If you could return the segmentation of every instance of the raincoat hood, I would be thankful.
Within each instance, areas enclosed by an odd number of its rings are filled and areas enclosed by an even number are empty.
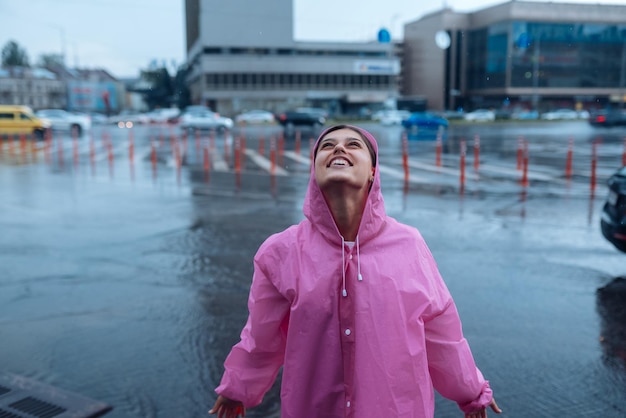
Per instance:
[[[315,164],[311,163],[311,173],[304,201],[303,212],[306,217],[322,234],[328,240],[332,242],[341,242],[341,236],[320,188],[316,182],[315,173]],[[374,179],[369,192],[358,232],[358,238],[361,245],[370,240],[383,226],[386,216],[380,181],[380,173],[376,165],[374,175]],[[370,143],[378,160],[378,145],[373,135],[364,129],[350,125],[343,125],[343,127],[360,132]],[[315,143],[313,150],[316,150],[320,141],[332,128],[328,128],[322,132]]]

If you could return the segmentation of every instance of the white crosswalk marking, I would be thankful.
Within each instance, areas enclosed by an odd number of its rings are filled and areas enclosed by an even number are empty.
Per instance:
[[[304,164],[308,166],[310,166],[311,163],[310,158],[305,157],[300,154],[298,154],[293,151],[284,151],[284,156],[299,163]]]
[[[210,151],[210,156],[211,160],[212,168],[215,171],[223,172],[228,171],[229,168],[228,165],[221,155],[214,149]]]
[[[272,164],[270,160],[261,155],[255,151],[250,149],[246,149],[245,154],[256,164],[261,168],[269,173],[273,172],[272,171]],[[284,169],[275,165],[274,166],[274,170],[273,174],[276,175],[285,176],[289,173]]]

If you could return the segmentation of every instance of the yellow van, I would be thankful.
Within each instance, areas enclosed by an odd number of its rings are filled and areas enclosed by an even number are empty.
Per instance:
[[[44,139],[46,131],[50,128],[50,122],[36,117],[31,108],[27,106],[13,105],[0,105],[0,136],[21,134],[32,135],[38,139]]]

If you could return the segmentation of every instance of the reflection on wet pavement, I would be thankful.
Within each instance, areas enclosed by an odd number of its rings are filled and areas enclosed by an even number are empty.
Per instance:
[[[181,154],[180,164],[171,148],[185,145],[179,137],[173,141],[166,130],[153,164],[151,147],[160,142],[158,131],[135,131],[133,157],[129,162],[128,133],[112,132],[106,141],[95,132],[96,155],[90,160],[90,137],[79,143],[79,162],[74,165],[73,143],[65,140],[64,165],[59,164],[59,147],[21,164],[0,164],[0,368],[105,401],[116,408],[106,417],[203,417],[215,399],[213,391],[221,376],[223,360],[237,338],[247,316],[246,299],[252,273],[252,257],[263,240],[299,220],[309,165],[301,159],[284,158],[281,166],[290,174],[273,176],[249,159],[241,162],[242,171],[221,170],[210,160],[210,176],[206,178],[203,157],[190,136],[187,154]],[[603,240],[598,229],[598,210],[603,200],[601,180],[622,145],[606,135],[598,150],[598,189],[590,199],[589,160],[592,152],[590,136],[575,136],[574,174],[569,190],[562,179],[567,140],[545,138],[546,128],[481,131],[481,176],[474,176],[469,152],[466,192],[459,194],[458,148],[460,138],[473,139],[473,128],[450,135],[443,167],[437,168],[433,142],[409,143],[412,182],[404,183],[398,130],[372,127],[381,138],[381,163],[388,168],[382,174],[386,208],[393,217],[419,228],[429,244],[456,301],[477,360],[490,381],[507,416],[625,416],[625,398],[623,281],[610,279],[624,273],[624,257]],[[525,134],[535,171],[525,189],[516,168],[517,137]],[[275,384],[260,407],[248,410],[247,417],[277,417],[279,413],[279,382]],[[437,417],[458,417],[456,405],[437,397]],[[215,137],[215,155],[222,155],[229,138]],[[259,136],[250,135],[245,145],[259,154]],[[295,145],[290,138],[284,146],[293,152]],[[302,138],[302,156],[308,141]],[[269,158],[268,142],[262,152]]]

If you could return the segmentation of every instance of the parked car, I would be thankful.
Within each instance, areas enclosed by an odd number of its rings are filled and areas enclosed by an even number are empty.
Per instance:
[[[33,135],[38,139],[44,139],[46,131],[51,127],[49,121],[38,118],[33,112],[31,108],[26,106],[12,105],[0,105],[0,135],[19,135],[23,134],[28,135]]]
[[[292,129],[296,126],[307,126],[315,128],[322,126],[326,123],[326,118],[320,115],[316,112],[300,111],[286,111],[278,115],[277,118],[278,123],[287,129]]]
[[[511,119],[516,120],[535,120],[539,119],[539,113],[535,110],[515,110],[511,115]]]
[[[447,119],[431,112],[415,112],[410,114],[410,116],[401,122],[402,126],[406,129],[414,132],[420,130],[420,129],[437,130],[441,128],[447,128],[449,124]]]
[[[383,110],[385,111],[376,112],[376,114],[372,116],[372,120],[378,120],[381,124],[385,126],[394,125],[401,125],[402,121],[410,117],[411,112],[404,110]]]
[[[178,108],[159,108],[147,113],[146,115],[149,119],[149,123],[175,123],[179,121],[180,111]]]
[[[275,123],[275,118],[274,114],[268,111],[262,110],[251,110],[235,116],[235,122],[238,124],[271,124]]]
[[[80,137],[85,132],[91,129],[92,124],[90,116],[74,114],[61,109],[43,109],[36,112],[37,117],[44,119],[50,122],[51,129],[55,130],[68,131]]]
[[[466,113],[464,117],[465,121],[473,121],[477,122],[488,121],[493,121],[496,119],[496,115],[494,111],[486,109],[478,109],[471,112]]]
[[[329,117],[329,112],[325,109],[321,108],[309,107],[301,107],[294,109],[298,112],[308,113],[316,115],[320,117],[323,117],[326,121]]]
[[[622,126],[626,126],[626,109],[612,109],[610,110],[602,110],[592,114],[589,118],[588,121],[592,126],[597,127],[605,127]]]
[[[579,113],[573,109],[569,109],[563,108],[565,109],[559,109],[541,114],[540,119],[545,120],[574,120],[579,119]]]
[[[603,236],[619,250],[626,253],[626,165],[611,176],[607,182],[608,188],[608,194],[601,213],[601,229]]]
[[[219,113],[208,111],[192,111],[190,112],[186,112],[181,115],[179,120],[181,129],[185,129],[191,131],[196,129],[203,130],[209,130],[214,129],[220,131],[224,131],[233,128],[234,123],[231,118],[223,117]]]
[[[116,115],[110,116],[108,119],[109,123],[114,124],[121,128],[131,128],[138,124],[148,124],[150,121],[149,117],[144,113],[137,112],[135,111],[125,110]]]

